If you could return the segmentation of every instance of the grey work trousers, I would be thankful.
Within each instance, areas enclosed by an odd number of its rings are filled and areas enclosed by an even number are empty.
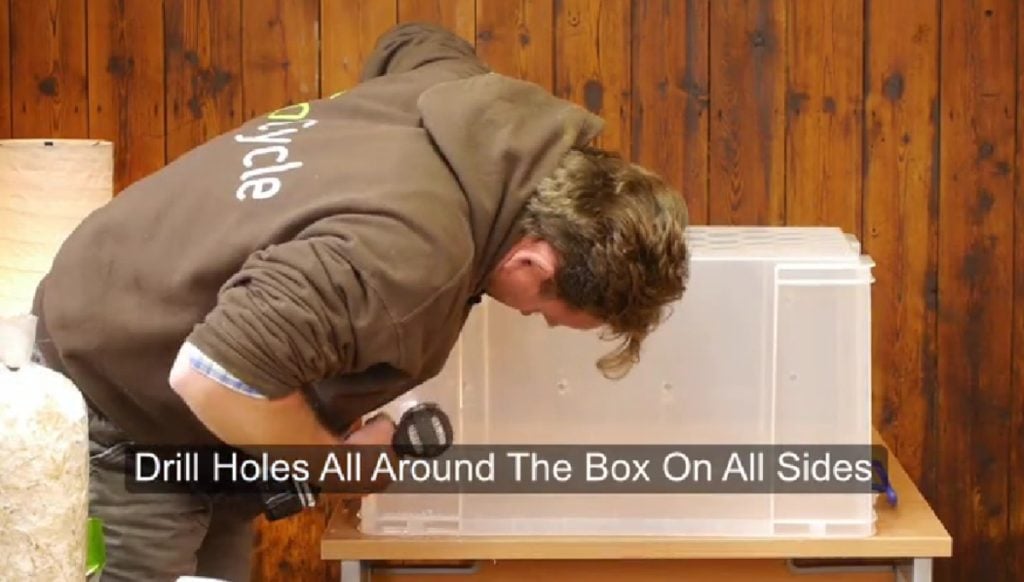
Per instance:
[[[217,498],[201,493],[143,493],[127,491],[124,467],[128,442],[113,424],[90,410],[90,477],[89,508],[90,516],[103,519],[107,550],[107,563],[100,582],[172,582],[180,576],[191,575],[235,582],[249,582],[252,542],[253,499],[238,496]]]
[[[174,582],[181,576],[199,576],[234,582],[249,582],[253,539],[252,520],[259,512],[257,501],[251,496],[228,496],[216,497],[199,492],[163,493],[143,493],[127,490],[125,468],[130,439],[116,426],[90,407],[88,421],[90,462],[89,515],[103,521],[108,558],[99,582]],[[37,345],[32,361],[40,365],[49,366]]]

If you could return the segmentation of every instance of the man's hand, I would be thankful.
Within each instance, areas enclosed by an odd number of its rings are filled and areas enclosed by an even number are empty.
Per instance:
[[[362,426],[347,435],[343,442],[347,445],[359,447],[362,453],[359,458],[362,464],[359,474],[363,477],[360,482],[331,483],[335,486],[339,486],[345,496],[356,498],[385,489],[391,482],[386,471],[381,473],[376,480],[371,480],[381,455],[387,455],[392,466],[397,465],[397,457],[392,447],[393,437],[396,430],[395,423],[386,415],[382,414],[370,419]]]
[[[376,446],[389,447],[392,443],[396,427],[394,422],[385,415],[379,415],[370,419],[362,426],[348,435],[345,439],[346,444],[362,446]]]

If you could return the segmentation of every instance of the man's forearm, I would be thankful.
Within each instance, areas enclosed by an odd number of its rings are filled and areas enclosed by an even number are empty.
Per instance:
[[[371,446],[375,450],[390,442],[393,431],[390,421],[372,422],[346,438],[334,435],[323,426],[300,392],[282,398],[271,400],[259,399],[232,391],[206,377],[191,370],[172,375],[172,386],[205,425],[219,438],[227,444],[254,456],[266,453],[271,459],[293,463],[300,460],[314,467],[323,467],[329,455],[340,446]],[[366,494],[387,483],[367,481],[348,483],[349,493]],[[359,473],[366,476],[372,473],[372,468],[368,466]],[[367,455],[365,462],[372,463],[373,455]],[[286,445],[316,445],[298,447]]]
[[[177,370],[171,376],[171,385],[201,421],[219,438],[229,445],[240,447],[254,445],[338,445],[343,441],[332,433],[321,423],[301,392],[297,391],[286,397],[272,400],[255,398],[229,390],[206,376],[186,368]]]

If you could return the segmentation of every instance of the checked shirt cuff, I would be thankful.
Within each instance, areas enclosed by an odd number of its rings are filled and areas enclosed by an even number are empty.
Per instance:
[[[193,344],[186,342],[185,346],[186,356],[190,368],[199,373],[230,389],[248,396],[266,400],[266,396],[251,386],[235,377],[219,364],[207,356]]]

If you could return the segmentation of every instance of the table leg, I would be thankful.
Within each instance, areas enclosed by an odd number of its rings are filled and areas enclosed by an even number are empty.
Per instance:
[[[362,561],[358,560],[342,560],[341,566],[340,582],[369,582],[369,577],[368,570]]]
[[[932,582],[932,559],[926,558],[918,558],[901,563],[897,568],[897,582]]]

